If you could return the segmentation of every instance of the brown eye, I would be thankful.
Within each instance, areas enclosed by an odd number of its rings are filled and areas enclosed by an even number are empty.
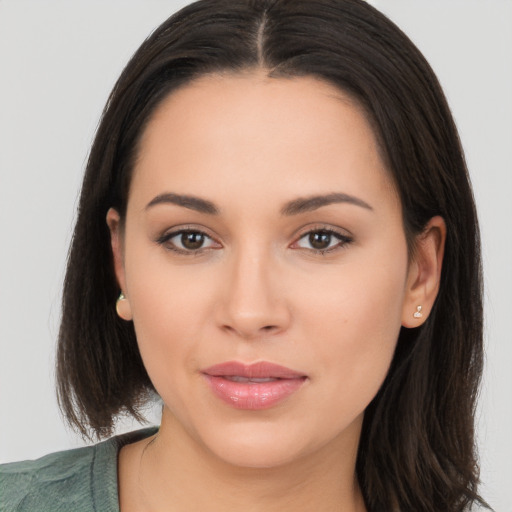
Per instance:
[[[181,230],[166,234],[158,239],[157,242],[169,249],[182,254],[196,254],[206,249],[216,249],[222,246],[205,233],[201,231],[187,229],[185,230]]]
[[[315,252],[321,253],[325,253],[339,249],[352,242],[351,238],[333,230],[325,229],[317,229],[304,234],[292,247],[296,248],[305,249]]]
[[[332,235],[330,232],[322,231],[316,231],[318,232],[313,232],[309,234],[309,242],[311,246],[315,249],[320,250],[327,249],[331,243]]]
[[[199,249],[203,246],[205,239],[205,234],[198,232],[182,232],[181,235],[181,244],[183,248],[190,250],[195,250]]]

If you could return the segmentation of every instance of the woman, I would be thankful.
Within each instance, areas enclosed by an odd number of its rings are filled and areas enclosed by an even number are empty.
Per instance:
[[[363,1],[200,1],[185,8],[156,30],[132,58],[111,94],[89,158],[66,278],[58,356],[59,396],[68,419],[85,434],[110,435],[116,415],[126,410],[135,415],[155,390],[164,402],[160,431],[144,431],[88,448],[3,467],[8,506],[15,510],[62,509],[135,510],[220,510],[246,508],[257,510],[466,510],[479,501],[473,437],[473,412],[482,359],[480,267],[477,221],[457,132],[437,80],[419,52],[395,26]]]

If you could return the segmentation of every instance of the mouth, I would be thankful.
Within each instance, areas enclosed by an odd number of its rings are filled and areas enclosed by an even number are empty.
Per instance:
[[[235,375],[231,376],[224,376],[225,379],[234,382],[255,383],[268,382],[272,382],[281,379],[272,377],[264,378],[252,378]]]
[[[214,395],[225,403],[237,409],[258,410],[271,408],[286,399],[299,390],[307,379],[306,375],[276,364],[263,361],[248,365],[234,360],[209,367],[202,372]]]

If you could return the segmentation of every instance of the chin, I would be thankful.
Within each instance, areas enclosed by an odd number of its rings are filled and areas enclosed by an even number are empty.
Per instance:
[[[215,455],[226,463],[237,468],[258,469],[268,469],[281,467],[291,463],[301,457],[296,448],[293,452],[278,449],[275,445],[270,445],[265,446],[259,445],[248,445],[245,443],[240,443],[218,451]]]
[[[247,425],[242,426],[238,425],[227,429],[221,436],[215,435],[219,432],[212,432],[203,437],[203,442],[213,455],[227,464],[240,468],[266,469],[284,466],[301,458],[315,449],[304,444],[304,435],[292,434],[291,429],[275,428],[268,428],[269,425],[258,425],[260,426]]]

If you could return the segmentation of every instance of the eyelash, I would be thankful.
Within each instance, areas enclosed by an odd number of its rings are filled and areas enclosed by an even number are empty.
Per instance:
[[[199,235],[218,244],[213,238],[203,231],[195,228],[183,228],[163,235],[156,240],[158,244],[164,246],[171,251],[188,256],[197,256],[209,250],[217,249],[219,247],[200,247],[196,250],[192,249],[183,249],[170,242],[173,238],[187,234],[192,234]],[[352,238],[331,228],[319,227],[304,232],[291,246],[292,247],[302,240],[314,234],[325,234],[331,237],[338,239],[338,243],[332,247],[324,249],[307,248],[295,247],[298,249],[303,249],[314,254],[324,255],[341,249],[353,242]]]
[[[207,239],[215,242],[213,238],[203,231],[199,229],[194,228],[182,228],[178,230],[166,233],[160,237],[156,241],[157,243],[174,252],[188,256],[194,256],[199,255],[208,250],[215,249],[210,247],[201,247],[195,250],[189,249],[182,249],[178,247],[170,241],[174,238],[186,234],[191,234],[200,235]]]
[[[301,235],[292,245],[296,245],[299,241],[304,239],[314,234],[319,234],[319,233],[328,235],[337,239],[338,243],[331,247],[325,249],[305,248],[305,250],[314,254],[326,255],[326,254],[337,251],[342,249],[349,244],[353,242],[353,239],[349,236],[331,228],[321,227],[311,229]]]

